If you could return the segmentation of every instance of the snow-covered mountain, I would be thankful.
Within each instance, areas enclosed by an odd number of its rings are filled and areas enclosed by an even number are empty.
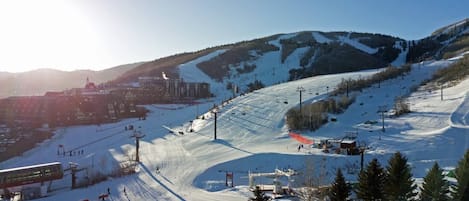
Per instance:
[[[115,81],[120,82],[129,82],[134,81],[140,76],[159,76],[163,72],[174,78],[180,77],[177,66],[195,60],[199,61],[196,66],[213,79],[223,83],[229,87],[232,83],[244,91],[256,80],[267,86],[274,84],[316,75],[345,72],[350,72],[359,70],[380,68],[390,64],[398,66],[405,63],[405,57],[408,49],[406,41],[399,38],[378,34],[374,34],[350,32],[329,32],[306,31],[288,34],[280,34],[243,42],[210,48],[193,53],[186,53],[160,59],[146,63],[126,73]],[[207,59],[207,55],[217,54]]]
[[[447,26],[443,27],[439,29],[434,32],[429,36],[420,40],[414,41],[409,41],[410,48],[407,57],[407,61],[412,62],[416,62],[421,61],[427,59],[439,59],[443,58],[445,59],[453,57],[469,50],[469,18],[465,19]]]
[[[374,69],[390,65],[399,66],[407,62],[418,62],[429,59],[450,58],[468,50],[469,20],[467,19],[439,29],[430,36],[419,40],[409,41],[396,37],[380,34],[349,32],[332,32],[306,31],[287,34],[279,34],[253,40],[204,49],[196,52],[179,54],[149,62],[129,71],[114,81],[119,82],[133,82],[140,76],[159,76],[163,72],[174,78],[181,77],[178,70],[179,65],[192,61],[199,61],[195,65],[211,78],[230,88],[235,85],[243,91],[250,91],[248,86],[257,82],[265,86],[313,76],[335,73],[350,72],[367,69]]]

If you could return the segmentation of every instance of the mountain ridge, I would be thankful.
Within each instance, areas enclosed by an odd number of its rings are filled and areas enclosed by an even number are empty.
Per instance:
[[[405,48],[401,46],[396,47],[396,40],[403,44],[405,40],[396,37],[379,34],[348,32],[331,32],[309,31],[294,32],[296,33],[270,35],[266,37],[203,49],[195,52],[178,54],[148,62],[127,72],[112,82],[115,83],[135,82],[139,76],[159,76],[164,72],[174,78],[179,78],[177,67],[181,65],[219,50],[226,50],[225,52],[209,60],[200,62],[197,66],[205,73],[214,79],[224,83],[223,78],[235,77],[241,74],[248,74],[258,67],[254,63],[268,53],[277,52],[278,56],[271,58],[280,61],[272,65],[278,66],[290,66],[294,64],[286,60],[293,52],[302,48],[303,54],[296,59],[301,63],[296,64],[288,79],[282,81],[292,80],[319,74],[326,74],[331,72],[327,68],[333,58],[337,56],[343,56],[338,65],[344,64],[347,69],[341,72],[347,72],[371,68],[378,68],[394,61]],[[311,71],[314,59],[318,60],[316,71]],[[382,38],[381,42],[366,39],[368,38]],[[350,59],[350,55],[354,56],[366,59]],[[369,45],[365,45],[357,41],[361,41]],[[331,48],[333,45],[340,48]],[[361,67],[365,64],[365,68]]]
[[[469,19],[465,19],[438,29],[429,36],[418,40],[407,40],[394,36],[377,33],[368,33],[337,31],[330,32],[314,31],[302,31],[270,35],[265,37],[212,47],[197,51],[178,54],[148,62],[130,71],[113,81],[115,83],[130,82],[135,81],[138,76],[159,76],[163,72],[174,77],[180,77],[177,72],[178,66],[219,50],[227,50],[221,54],[209,60],[200,62],[198,66],[202,71],[214,79],[223,82],[229,82],[229,78],[238,76],[243,73],[247,73],[260,66],[252,65],[266,53],[278,51],[280,55],[276,59],[280,61],[275,64],[276,66],[293,65],[285,61],[293,51],[302,50],[302,55],[298,55],[298,64],[290,69],[288,81],[323,74],[336,73],[383,67],[387,65],[399,66],[407,62],[413,62],[436,58],[448,58],[464,51],[469,47],[469,40],[467,36],[469,23]],[[267,68],[275,68],[271,66]]]
[[[98,71],[88,70],[83,70],[65,71],[48,68],[42,68],[20,73],[0,72],[0,84],[3,88],[0,88],[0,98],[5,98],[11,96],[20,96],[43,95],[48,91],[60,91],[71,88],[84,87],[87,78],[96,83],[96,84],[105,82],[113,79],[125,72],[141,64],[143,62],[136,62],[138,63],[126,64]]]

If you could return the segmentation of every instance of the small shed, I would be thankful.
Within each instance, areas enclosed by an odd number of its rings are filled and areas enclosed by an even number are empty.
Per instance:
[[[347,140],[342,140],[340,143],[340,148],[343,149],[352,149],[356,148],[356,142],[357,141],[353,140],[345,139]]]
[[[355,155],[359,154],[359,148],[358,150],[356,143],[357,145],[356,140],[346,139],[345,139],[341,141],[340,144],[341,153],[349,155]]]

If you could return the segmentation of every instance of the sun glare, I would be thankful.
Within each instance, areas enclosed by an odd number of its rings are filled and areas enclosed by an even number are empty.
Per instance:
[[[71,1],[50,0],[40,1],[21,1],[11,0],[11,1],[0,1],[0,23],[2,26],[2,34],[0,34],[0,55],[2,55],[2,61],[0,61],[0,71],[19,72],[39,68],[61,68],[64,70],[71,70],[78,67],[85,68],[84,63],[80,58],[90,58],[98,61],[95,55],[96,51],[100,51],[98,36],[91,22]],[[93,63],[88,60],[86,63]]]

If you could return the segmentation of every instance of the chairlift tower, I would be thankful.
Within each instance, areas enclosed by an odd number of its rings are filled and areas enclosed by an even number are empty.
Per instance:
[[[73,189],[76,188],[76,174],[78,166],[78,164],[77,163],[69,162],[70,169],[69,167],[70,171],[71,169],[72,184],[71,188]]]
[[[299,101],[300,107],[300,114],[302,114],[302,92],[306,91],[305,90],[301,85],[300,87],[298,87],[296,91],[300,93],[300,103]]]
[[[77,168],[79,167],[79,163],[69,162],[69,168],[63,170],[66,171],[71,171],[71,177],[72,181],[71,188],[73,189],[77,188],[76,182],[77,180],[76,173],[85,170],[87,170],[87,168]],[[50,186],[49,187],[50,189]]]
[[[214,140],[217,140],[217,112],[218,112],[216,108],[212,110],[212,112],[214,115]]]
[[[384,121],[384,113],[387,112],[387,108],[386,110],[387,106],[385,105],[381,105],[383,106],[379,106],[378,111],[379,112],[381,113],[382,119],[382,130],[383,134],[385,132]]]
[[[146,136],[139,131],[135,130],[134,131],[134,132],[131,137],[134,138],[135,138],[136,142],[136,162],[140,162],[139,159],[139,142],[141,138],[145,137]]]

